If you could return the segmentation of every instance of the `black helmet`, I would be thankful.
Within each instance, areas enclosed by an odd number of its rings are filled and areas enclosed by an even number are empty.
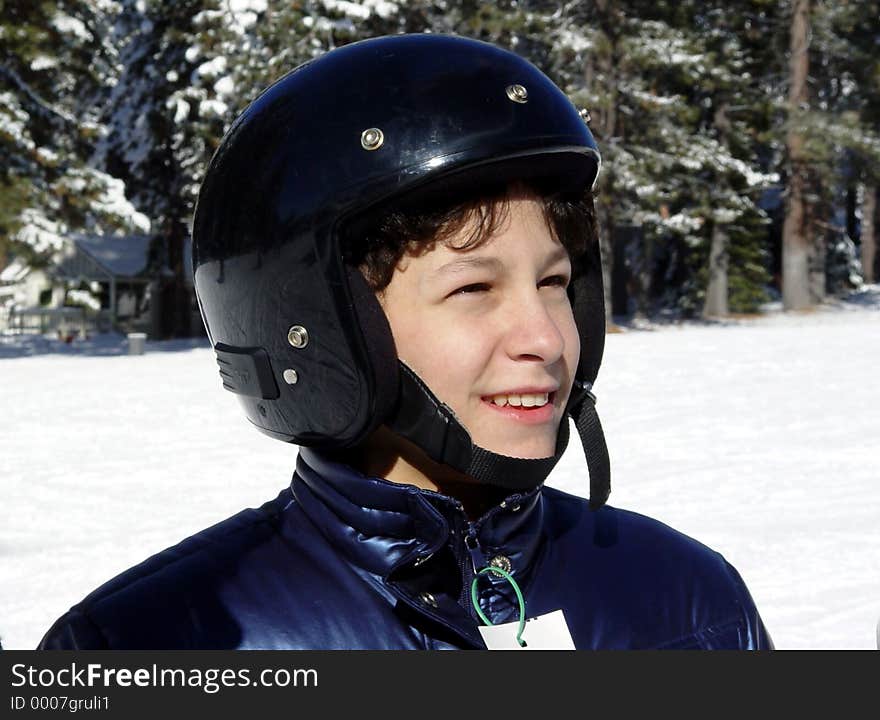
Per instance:
[[[503,457],[473,445],[468,434],[452,413],[410,369],[398,361],[385,313],[359,271],[344,263],[340,234],[375,207],[441,182],[445,186],[476,179],[549,181],[580,193],[592,188],[601,162],[596,144],[581,115],[565,95],[533,65],[514,54],[482,42],[451,36],[420,34],[377,38],[344,46],[293,70],[260,95],[233,124],[213,157],[201,188],[193,225],[193,261],[196,292],[208,335],[217,355],[224,387],[238,394],[249,420],[265,433],[288,442],[328,448],[355,447],[382,423],[415,443],[433,458],[483,481],[514,489],[533,487],[543,481],[566,447],[569,423],[562,421],[555,456],[538,460]],[[590,466],[592,506],[601,506],[609,492],[607,452],[590,390],[600,365],[604,341],[604,304],[598,247],[592,247],[569,292],[581,341],[581,356],[568,409],[577,422]]]

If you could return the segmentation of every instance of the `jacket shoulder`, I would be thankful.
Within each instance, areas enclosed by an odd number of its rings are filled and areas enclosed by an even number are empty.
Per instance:
[[[579,547],[593,555],[617,562],[624,560],[631,562],[658,564],[668,573],[695,571],[712,573],[724,570],[726,562],[721,554],[695,539],[654,518],[635,512],[607,505],[598,510],[592,510],[585,499],[555,489],[545,488],[547,518],[552,533],[577,536]]]
[[[207,620],[206,614],[213,615],[213,628],[229,628],[234,635],[233,622],[223,622],[224,611],[221,596],[224,588],[233,585],[243,557],[256,552],[265,552],[265,545],[276,542],[278,516],[292,500],[292,493],[287,489],[259,508],[246,509],[152,556],[101,585],[56,621],[40,642],[38,649],[106,649],[179,647],[189,634],[194,646],[204,647],[205,637],[194,637],[200,626],[200,619]],[[207,643],[216,648],[229,647],[234,639],[219,633]]]
[[[634,512],[607,505],[598,510],[591,510],[586,500],[548,487],[545,493],[548,531],[559,538],[553,553],[561,567],[579,568],[578,592],[605,615],[605,622],[595,624],[593,632],[604,633],[603,637],[594,636],[595,646],[734,648],[772,648],[772,644],[749,592],[739,573],[719,552],[656,519]]]

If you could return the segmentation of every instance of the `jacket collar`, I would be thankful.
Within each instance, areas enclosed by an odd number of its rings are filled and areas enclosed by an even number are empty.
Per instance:
[[[325,537],[358,566],[384,577],[405,566],[418,566],[446,544],[464,547],[465,535],[470,535],[472,564],[484,566],[499,554],[510,560],[513,575],[522,583],[530,576],[542,542],[543,503],[540,487],[527,493],[513,494],[473,522],[468,522],[460,503],[450,496],[364,475],[349,466],[334,461],[312,448],[300,448],[291,489],[299,504]]]

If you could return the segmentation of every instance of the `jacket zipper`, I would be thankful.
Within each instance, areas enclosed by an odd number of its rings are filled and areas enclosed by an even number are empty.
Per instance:
[[[477,615],[473,607],[471,597],[471,586],[479,571],[486,566],[485,558],[477,538],[477,528],[473,522],[468,519],[460,502],[457,507],[463,522],[458,528],[461,538],[459,542],[463,544],[466,551],[461,553],[459,557],[459,565],[463,582],[459,604],[466,609],[470,617],[476,619]]]
[[[480,623],[471,599],[471,586],[479,571],[489,566],[477,539],[478,531],[477,523],[471,521],[465,512],[463,506],[460,502],[456,502],[456,507],[462,522],[456,528],[460,535],[466,553],[461,553],[459,557],[459,565],[463,582],[459,603],[467,610],[469,615]],[[514,495],[509,498],[497,508],[481,518],[483,522],[491,515],[499,511],[509,502],[517,502],[521,501],[521,495]]]

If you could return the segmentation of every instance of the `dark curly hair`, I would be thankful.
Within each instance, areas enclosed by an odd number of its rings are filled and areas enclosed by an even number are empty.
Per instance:
[[[451,193],[436,191],[398,200],[376,209],[348,225],[344,232],[344,256],[347,263],[360,269],[370,287],[380,293],[390,282],[394,271],[404,254],[420,255],[431,250],[439,242],[444,244],[465,227],[471,226],[465,238],[448,247],[464,252],[482,245],[498,231],[509,215],[510,199],[521,196],[531,196],[541,200],[545,220],[551,233],[568,251],[575,276],[583,271],[587,248],[598,241],[592,192],[573,195],[550,190],[538,183],[515,182],[506,184],[480,187],[478,194],[461,190]]]

